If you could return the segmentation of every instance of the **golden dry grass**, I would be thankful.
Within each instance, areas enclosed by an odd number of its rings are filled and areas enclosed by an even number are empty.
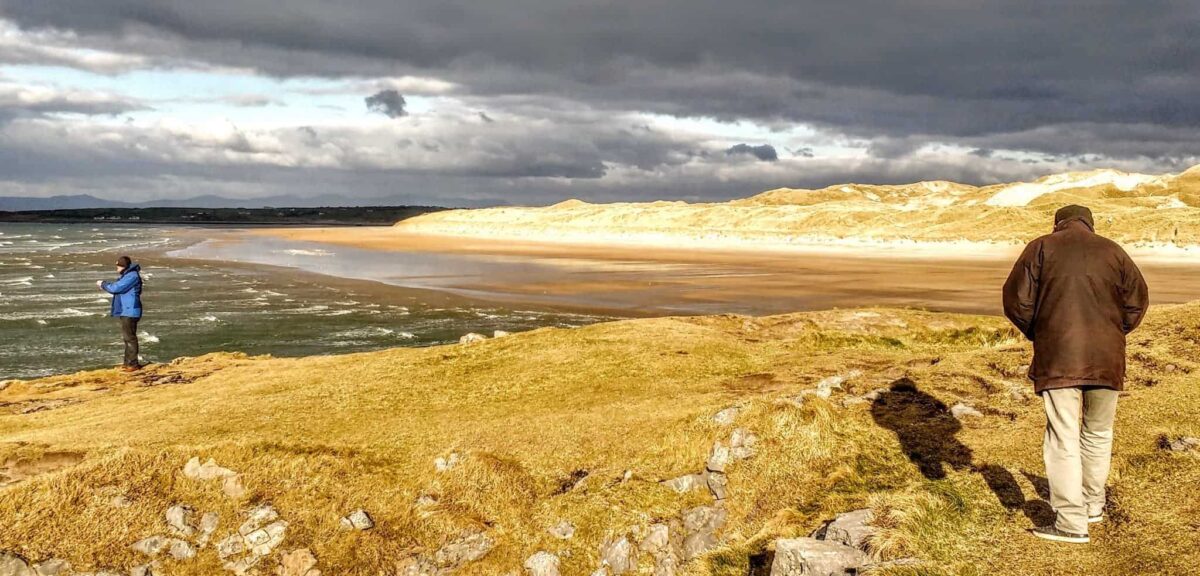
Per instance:
[[[162,512],[175,502],[222,514],[216,540],[232,530],[252,503],[270,502],[291,525],[281,550],[311,547],[326,574],[386,575],[402,557],[433,550],[466,530],[486,530],[498,546],[459,574],[503,574],[519,570],[524,558],[543,548],[563,557],[563,574],[587,574],[597,567],[600,542],[710,500],[706,493],[675,494],[657,481],[700,470],[713,441],[728,438],[731,428],[712,422],[712,414],[733,404],[743,407],[735,422],[761,437],[757,455],[732,466],[724,544],[687,568],[689,574],[745,575],[749,555],[763,551],[775,537],[806,534],[836,513],[871,505],[885,529],[874,545],[879,558],[916,556],[927,565],[892,569],[892,574],[1181,574],[1197,565],[1200,547],[1200,458],[1158,451],[1158,434],[1199,435],[1200,389],[1196,381],[1200,304],[1157,308],[1131,342],[1130,391],[1121,401],[1109,523],[1097,527],[1091,547],[1045,544],[1024,533],[1037,511],[1042,417],[1038,401],[1018,394],[1029,349],[1000,318],[879,309],[818,312],[759,318],[728,316],[628,320],[575,329],[543,329],[476,344],[294,359],[217,354],[155,367],[134,376],[102,371],[11,384],[0,396],[0,469],[29,476],[0,490],[0,548],[37,560],[64,557],[80,568],[127,568],[145,561],[128,547],[142,537],[166,532]],[[932,402],[970,401],[987,415],[957,426],[956,421],[910,422],[880,403],[843,401],[905,378]],[[210,458],[243,474],[249,493],[242,502],[224,497],[218,485],[186,479],[180,470],[190,456]],[[825,376],[862,371],[830,399],[791,400]],[[166,564],[170,574],[218,574],[220,565],[210,547],[193,560]],[[378,525],[365,533],[340,531],[338,517],[360,506],[371,513]],[[907,454],[916,450],[943,460],[944,477],[928,478]],[[564,518],[579,527],[571,541],[555,540],[546,530]],[[433,460],[452,451],[464,455],[461,466],[436,473]],[[589,478],[576,489],[564,490],[582,469]],[[133,502],[127,509],[109,505],[118,494]],[[416,505],[421,494],[438,498],[431,508]]]

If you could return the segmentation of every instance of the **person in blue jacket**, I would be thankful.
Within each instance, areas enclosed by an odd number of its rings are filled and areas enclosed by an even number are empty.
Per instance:
[[[140,369],[139,358],[139,346],[137,332],[137,326],[142,314],[141,294],[143,285],[139,265],[133,263],[128,256],[121,256],[117,261],[118,278],[115,282],[97,281],[97,286],[102,290],[112,295],[111,316],[119,319],[125,349],[122,370],[130,372]]]

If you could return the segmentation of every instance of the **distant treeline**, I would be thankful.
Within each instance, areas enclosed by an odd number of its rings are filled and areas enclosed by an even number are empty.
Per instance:
[[[47,210],[8,212],[0,211],[0,222],[52,222],[56,223],[101,222],[132,224],[223,224],[306,225],[389,225],[398,221],[426,213],[440,211],[447,208],[426,206],[367,206],[361,207],[250,208],[104,208]]]

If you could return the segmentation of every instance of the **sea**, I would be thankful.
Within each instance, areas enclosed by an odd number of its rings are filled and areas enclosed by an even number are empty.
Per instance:
[[[169,226],[105,224],[0,224],[0,380],[31,378],[118,365],[123,350],[117,321],[109,317],[111,297],[94,286],[97,280],[116,279],[115,260],[127,253],[142,265],[145,315],[139,326],[142,362],[161,362],[218,351],[236,351],[254,355],[301,356],[367,351],[400,346],[425,346],[455,342],[468,331],[490,335],[496,330],[516,332],[542,327],[575,327],[615,318],[611,315],[543,306],[506,305],[452,293],[309,272],[290,265],[297,258],[322,262],[329,256],[318,249],[268,244],[253,247],[256,257],[271,264],[235,261],[203,249],[225,230]]]

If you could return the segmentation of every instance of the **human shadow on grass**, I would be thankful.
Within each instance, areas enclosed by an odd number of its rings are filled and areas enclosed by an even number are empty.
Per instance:
[[[972,450],[956,437],[962,426],[945,404],[931,395],[919,390],[915,382],[908,378],[902,378],[893,382],[872,404],[871,414],[877,424],[895,433],[905,453],[927,479],[938,480],[945,478],[949,469],[979,473],[1004,507],[1010,510],[1020,510],[1036,525],[1043,525],[1053,520],[1053,512],[1044,500],[1027,500],[1014,476],[1004,467],[992,464],[974,465]],[[1041,496],[1046,481],[1026,474]]]

